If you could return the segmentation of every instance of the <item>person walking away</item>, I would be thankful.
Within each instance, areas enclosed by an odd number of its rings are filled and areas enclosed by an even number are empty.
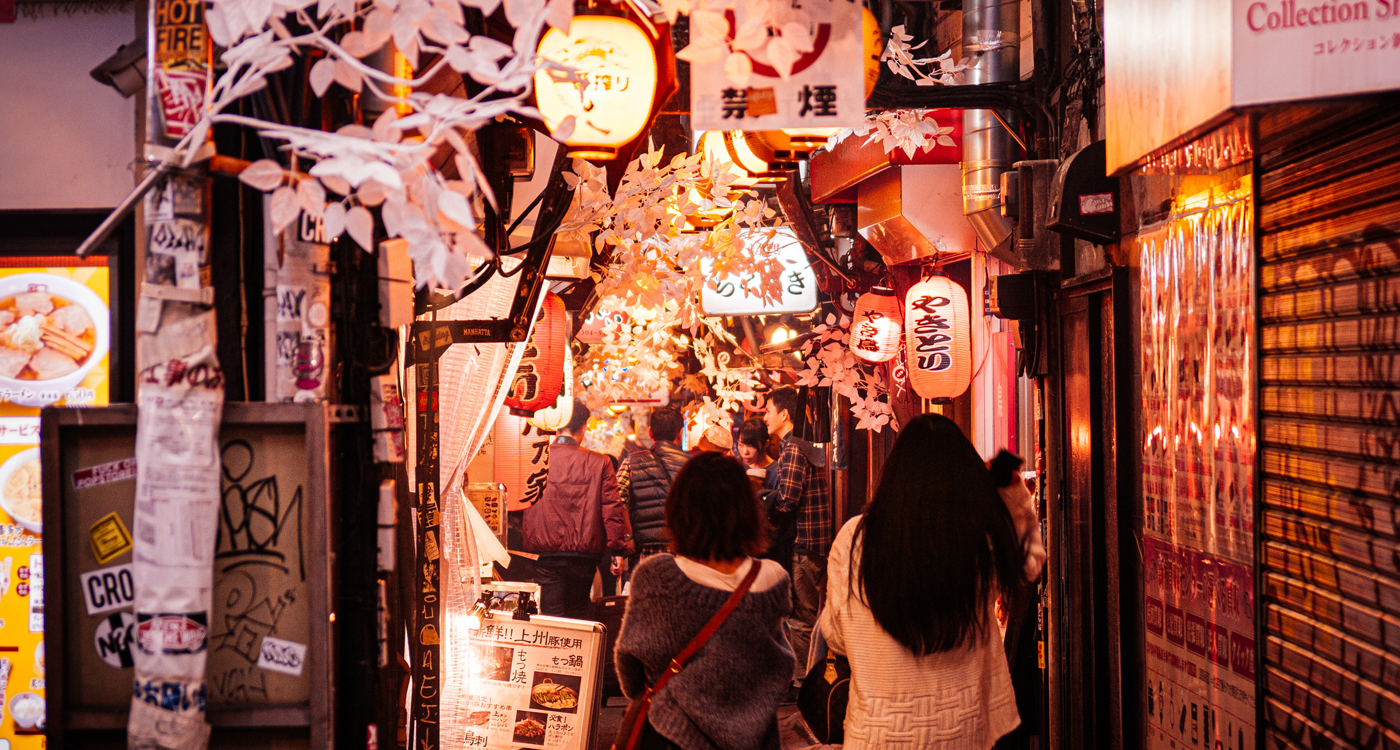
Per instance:
[[[999,493],[979,455],[954,422],[940,415],[925,414],[913,420],[898,436],[878,488],[864,515],[849,520],[837,535],[830,552],[828,601],[819,626],[831,650],[848,656],[851,672],[849,699],[844,725],[845,748],[938,748],[942,750],[986,750],[1021,723],[995,613],[995,601],[1038,577],[1045,558],[1033,507],[1027,515],[1021,489]]]
[[[652,411],[649,430],[654,445],[649,449],[634,444],[622,461],[619,470],[619,486],[621,495],[627,502],[638,555],[645,556],[665,551],[667,547],[665,527],[665,503],[673,481],[690,458],[677,444],[684,422],[681,412],[673,407],[658,407]]]
[[[740,427],[735,451],[746,467],[770,526],[769,547],[762,557],[777,561],[791,575],[793,549],[796,533],[795,513],[779,513],[775,508],[778,497],[778,464],[769,454],[770,436],[763,420],[757,417],[746,420]]]
[[[769,394],[764,420],[769,432],[781,440],[777,467],[779,496],[773,505],[776,513],[793,513],[796,529],[793,546],[792,571],[794,610],[789,625],[793,646],[798,658],[796,679],[805,675],[812,630],[826,593],[827,557],[833,538],[833,509],[826,476],[824,455],[811,444],[793,434],[794,418],[799,412],[799,398],[796,388],[782,387]]]
[[[631,593],[616,649],[616,667],[622,689],[629,698],[636,698],[671,668],[672,661],[690,643],[752,572],[755,576],[748,591],[721,626],[652,699],[641,746],[687,750],[777,750],[780,746],[776,712],[790,685],[794,656],[781,628],[791,604],[788,577],[776,562],[753,559],[765,549],[767,528],[742,466],[733,458],[709,452],[693,459],[678,475],[665,504],[665,522],[671,536],[671,554],[660,554],[642,561],[633,572]]]
[[[584,434],[589,416],[589,409],[576,398],[571,422],[559,431],[551,449],[546,487],[539,501],[524,511],[523,528],[526,551],[537,554],[535,581],[541,586],[540,609],[543,614],[579,619],[587,617],[593,579],[600,556],[607,552],[613,554],[613,566],[619,572],[625,568],[625,559],[634,549],[627,510],[618,493],[616,479],[610,459],[605,455],[582,448],[579,443]]]

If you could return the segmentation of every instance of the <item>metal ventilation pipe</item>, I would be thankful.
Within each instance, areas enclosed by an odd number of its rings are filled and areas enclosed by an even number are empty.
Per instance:
[[[964,110],[963,198],[965,214],[988,251],[1010,241],[1013,222],[1001,214],[1000,175],[1012,166],[1011,138],[990,110]],[[973,63],[963,74],[968,85],[1018,81],[1020,71],[1020,0],[964,0],[963,29],[963,50]]]

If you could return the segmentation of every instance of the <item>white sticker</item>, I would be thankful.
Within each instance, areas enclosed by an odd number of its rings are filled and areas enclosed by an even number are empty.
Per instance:
[[[268,636],[264,636],[261,646],[259,658],[255,665],[263,669],[282,673],[294,676],[301,676],[304,667],[307,645]]]
[[[120,669],[132,667],[134,662],[131,652],[132,637],[136,619],[134,615],[128,612],[116,612],[98,623],[94,636],[95,648],[100,658],[111,667]]]
[[[131,606],[134,602],[135,590],[131,563],[103,568],[80,575],[80,583],[88,616],[92,616]]]

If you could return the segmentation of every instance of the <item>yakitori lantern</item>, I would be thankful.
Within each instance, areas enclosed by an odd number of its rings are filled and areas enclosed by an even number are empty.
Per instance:
[[[902,326],[902,315],[899,303],[892,289],[876,286],[857,300],[851,325],[849,344],[854,355],[869,362],[885,362],[895,357],[901,342]]]
[[[545,433],[553,433],[567,425],[572,418],[573,408],[573,393],[572,389],[573,373],[573,360],[571,347],[565,346],[564,380],[562,392],[553,405],[545,409],[536,411],[532,417],[528,418],[528,422],[539,431]]]
[[[564,378],[564,358],[568,332],[568,320],[563,300],[553,293],[547,293],[541,308],[541,313],[528,339],[516,376],[504,401],[505,405],[520,416],[527,416],[554,404],[563,388]]]
[[[507,509],[511,511],[522,510],[531,506],[541,498],[547,482],[549,455],[551,440],[523,418],[512,415],[502,410],[495,421],[493,437],[494,447],[494,479],[507,487]]]
[[[961,286],[947,277],[937,276],[919,282],[910,289],[906,298],[904,319],[909,378],[915,392],[925,399],[954,398],[967,390],[971,381],[971,335],[967,294]]]
[[[534,74],[538,108],[552,135],[569,147],[568,155],[593,160],[610,160],[616,158],[618,149],[635,139],[650,122],[658,80],[658,68],[651,38],[640,26],[622,16],[574,16],[568,34],[552,27],[543,37],[538,47],[540,58],[574,69],[587,82],[587,86],[568,80],[569,74],[543,69]],[[572,133],[560,128],[572,117]]]

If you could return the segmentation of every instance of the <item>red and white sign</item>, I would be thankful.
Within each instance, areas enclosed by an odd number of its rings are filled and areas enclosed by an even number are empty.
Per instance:
[[[204,651],[207,643],[207,627],[205,623],[205,612],[183,614],[160,614],[154,615],[138,614],[136,641],[139,649],[145,654],[192,654]]]
[[[692,127],[698,130],[771,130],[802,127],[853,127],[865,118],[865,76],[862,28],[861,5],[847,0],[778,0],[771,5],[778,26],[794,22],[805,27],[804,44],[810,40],[810,50],[792,49],[797,55],[786,79],[779,72],[767,49],[758,44],[736,52],[747,55],[751,73],[745,86],[737,84],[726,75],[726,53],[709,62],[690,63]],[[737,3],[735,10],[724,12],[730,29],[726,39],[735,40],[744,27],[750,10],[764,11],[771,6],[767,3]]]
[[[205,92],[207,84],[206,74],[202,71],[176,69],[171,71],[157,65],[155,73],[164,126],[163,131],[166,137],[172,139],[182,138],[190,132],[203,113]]]
[[[80,469],[74,472],[72,477],[74,489],[79,490],[130,479],[135,479],[137,474],[137,466],[135,456],[123,460],[111,462]]]

